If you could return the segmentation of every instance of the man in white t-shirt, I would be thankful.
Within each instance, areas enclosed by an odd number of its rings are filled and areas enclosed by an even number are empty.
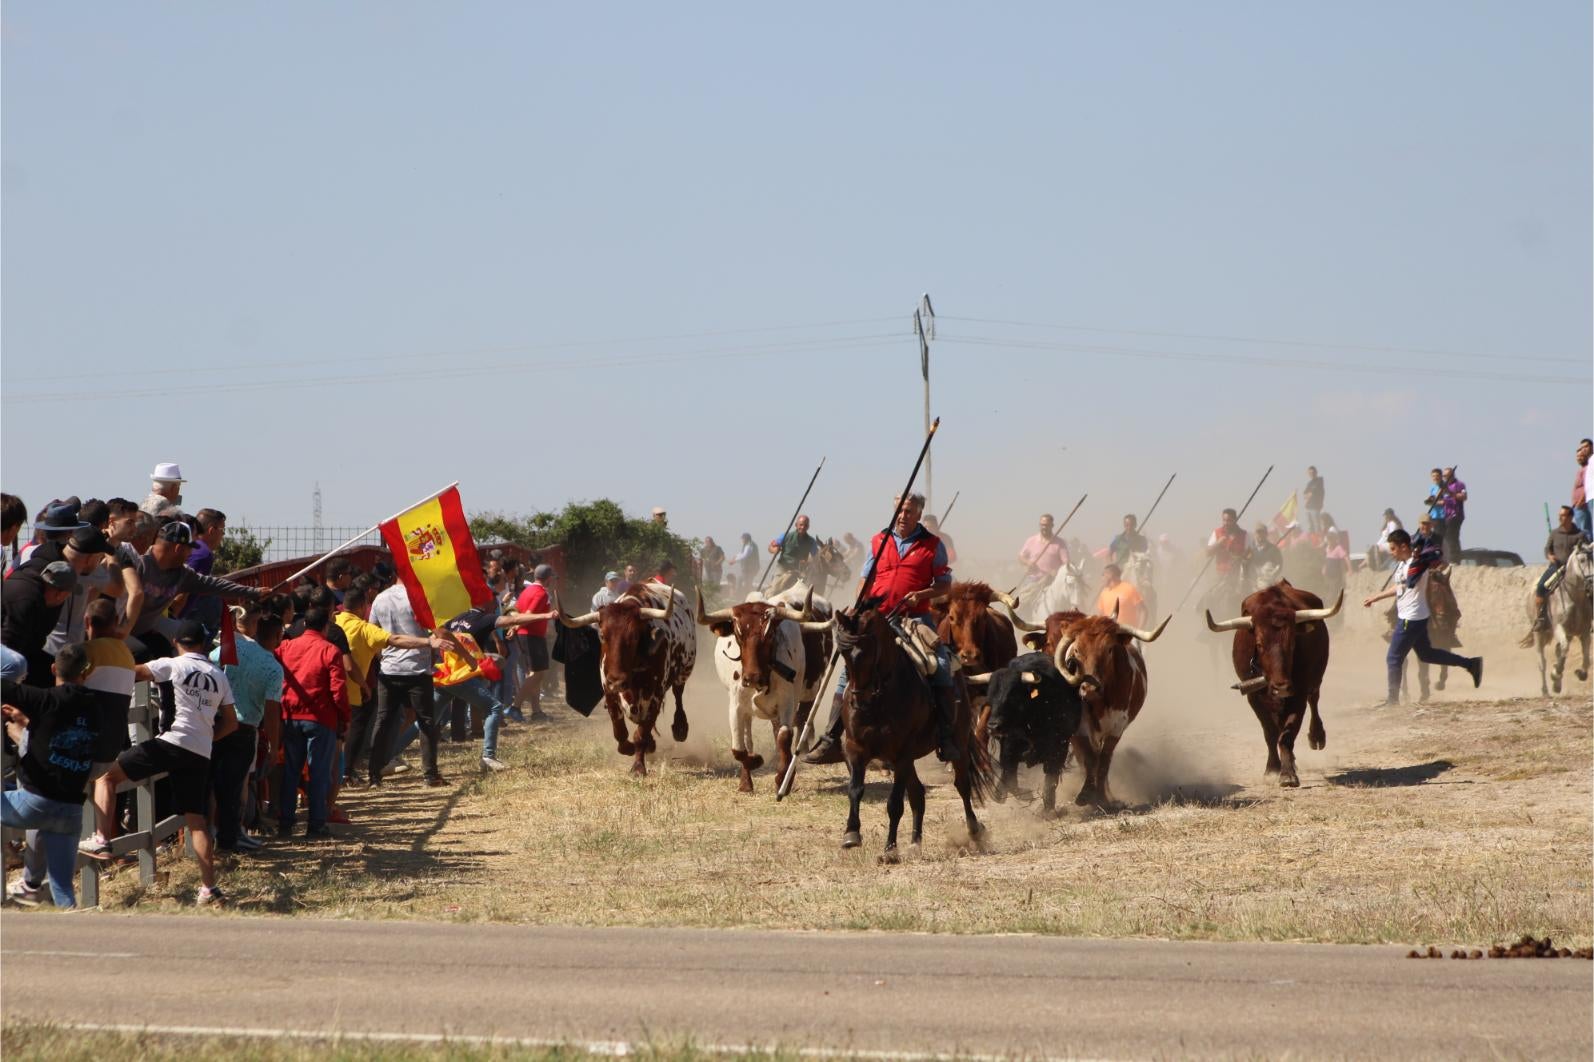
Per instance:
[[[135,666],[135,675],[140,681],[169,682],[174,692],[175,714],[172,726],[163,733],[123,752],[105,777],[112,788],[126,780],[139,781],[163,772],[169,776],[176,812],[183,815],[199,865],[202,884],[197,901],[201,906],[225,902],[215,882],[213,842],[208,829],[210,757],[214,741],[227,737],[237,726],[232,689],[222,669],[208,659],[209,637],[201,623],[189,619],[178,624],[173,640],[181,654]]]
[[[1364,600],[1364,608],[1392,597],[1396,599],[1396,620],[1387,656],[1388,694],[1385,706],[1398,705],[1401,675],[1407,654],[1414,652],[1423,663],[1453,666],[1466,670],[1473,679],[1475,688],[1480,685],[1483,668],[1483,657],[1468,658],[1430,645],[1427,627],[1431,615],[1427,599],[1428,580],[1433,568],[1443,562],[1439,544],[1421,540],[1423,549],[1414,553],[1412,539],[1404,529],[1391,531],[1388,540],[1389,550],[1397,564],[1389,588]]]

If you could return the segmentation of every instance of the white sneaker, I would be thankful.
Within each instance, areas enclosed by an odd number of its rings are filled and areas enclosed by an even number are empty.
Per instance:
[[[42,886],[30,886],[22,875],[8,887],[6,894],[9,899],[22,906],[39,906]]]
[[[401,759],[396,759],[389,764],[383,773],[388,774],[397,775],[407,773],[413,770],[413,766],[409,763]]]
[[[510,769],[509,765],[495,758],[489,757],[483,757],[480,762],[481,770],[489,772],[496,772],[508,770]]]
[[[219,887],[211,887],[201,886],[198,892],[196,900],[197,906],[223,906],[226,902],[226,898],[222,891]]]
[[[101,860],[109,859],[112,853],[111,845],[103,836],[96,832],[91,837],[81,840],[78,846],[79,852],[89,857]]]

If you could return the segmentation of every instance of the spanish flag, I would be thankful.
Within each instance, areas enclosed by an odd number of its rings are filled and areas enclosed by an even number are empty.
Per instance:
[[[1298,513],[1298,492],[1293,492],[1280,508],[1270,522],[1275,541],[1283,536],[1289,529],[1297,523]]]
[[[452,486],[378,526],[419,623],[430,631],[471,608],[491,603],[493,596],[482,575],[479,559],[460,501],[457,486]]]

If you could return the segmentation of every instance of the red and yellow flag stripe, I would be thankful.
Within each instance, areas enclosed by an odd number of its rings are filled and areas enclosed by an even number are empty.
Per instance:
[[[457,487],[451,487],[380,525],[380,530],[419,623],[430,630],[468,610],[489,603],[493,596],[483,577],[477,552],[464,514]]]

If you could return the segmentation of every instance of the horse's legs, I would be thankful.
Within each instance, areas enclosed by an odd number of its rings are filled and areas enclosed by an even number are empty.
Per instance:
[[[904,813],[906,784],[902,763],[897,763],[893,773],[893,785],[887,801],[888,821],[888,834],[882,861],[887,862],[894,862],[898,861],[897,848],[897,838],[900,821]]]
[[[1590,663],[1590,648],[1591,636],[1590,632],[1584,632],[1579,637],[1582,659],[1582,667],[1575,672],[1578,681],[1587,681],[1589,677]]]
[[[849,774],[848,792],[849,802],[849,811],[842,843],[842,848],[853,848],[861,846],[860,804],[864,793],[866,772],[868,760],[866,755],[859,753],[856,759],[848,758]]]
[[[1545,654],[1548,639],[1545,634],[1540,633],[1535,635],[1535,644],[1538,654],[1538,659],[1541,682],[1541,696],[1549,697],[1549,692],[1547,673],[1548,667]]]
[[[965,814],[965,821],[971,840],[978,844],[980,835],[985,831],[974,813],[972,802],[972,753],[965,747],[965,754],[954,763],[954,785],[962,800]]]
[[[907,789],[907,797],[913,816],[911,844],[916,848],[922,843],[923,825],[926,805],[925,788],[917,773],[915,765],[910,759],[899,776],[905,778]]]

